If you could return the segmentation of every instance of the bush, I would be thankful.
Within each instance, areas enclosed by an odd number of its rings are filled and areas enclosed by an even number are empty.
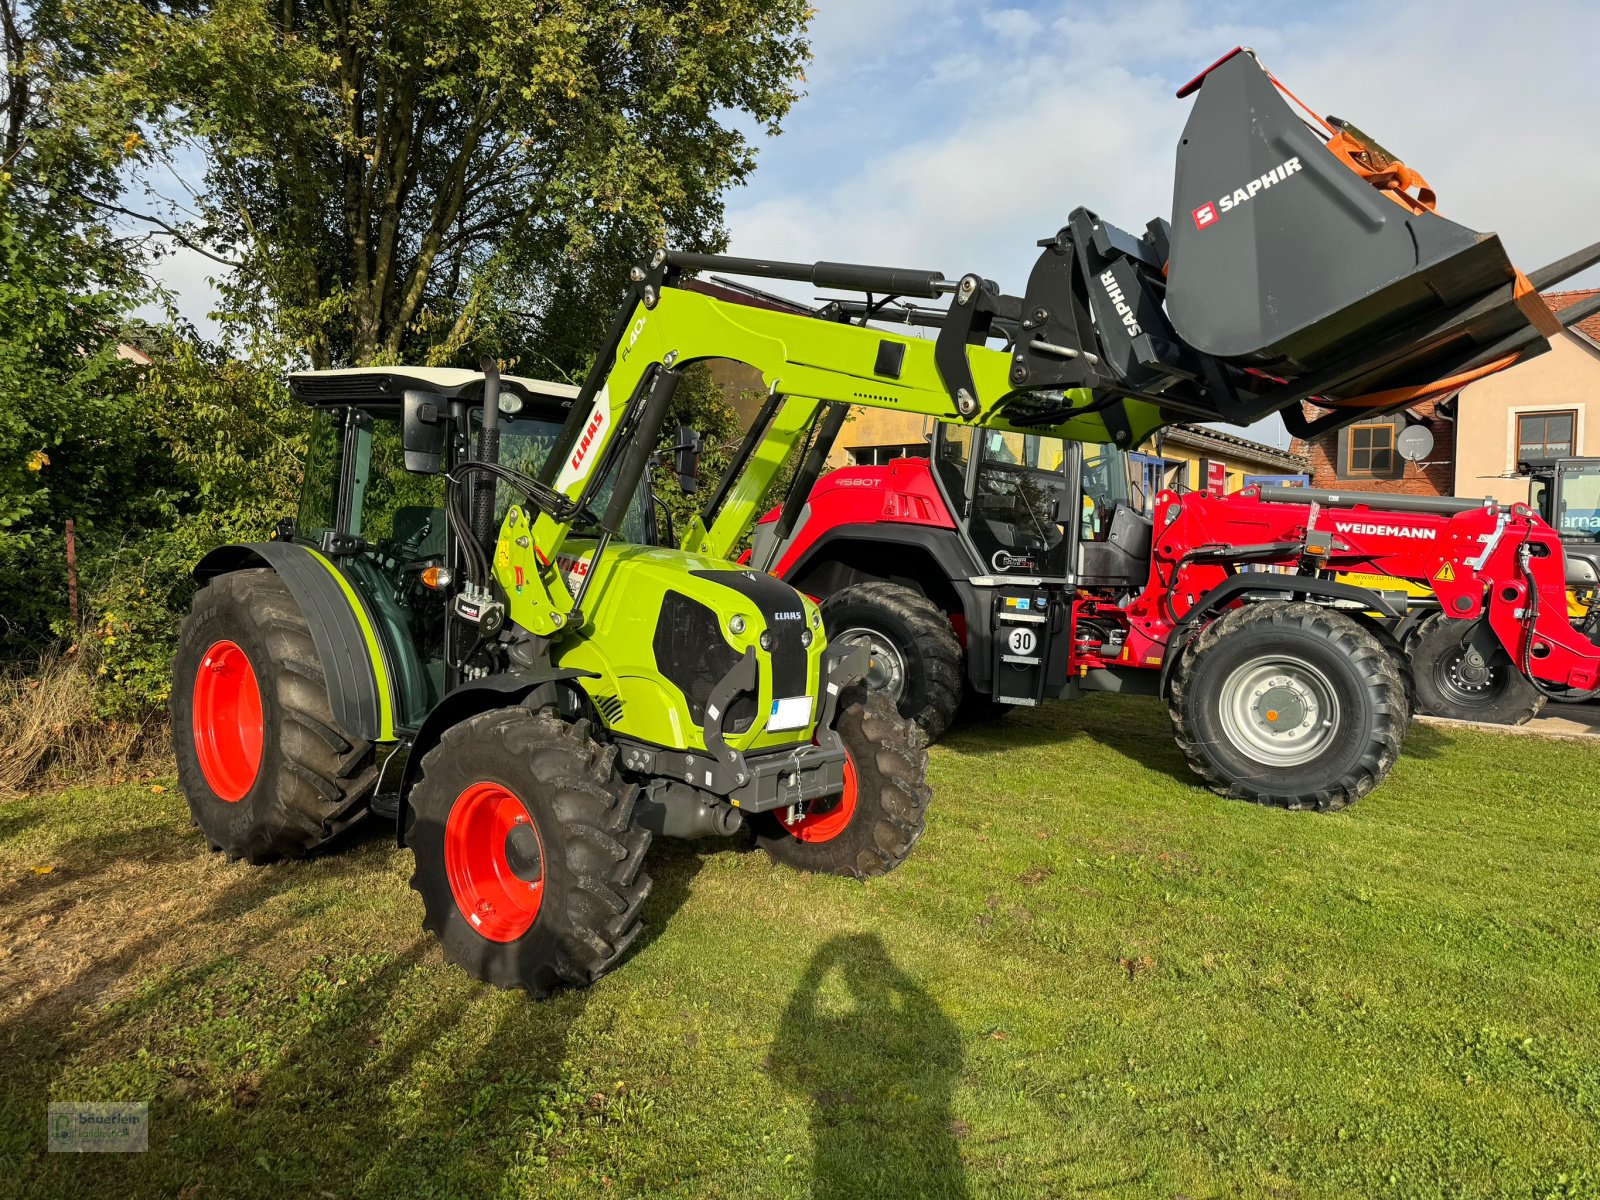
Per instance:
[[[292,402],[280,380],[257,367],[228,359],[212,348],[176,339],[146,371],[139,387],[141,404],[170,459],[172,499],[160,524],[116,539],[96,539],[80,553],[88,641],[93,642],[98,676],[96,710],[111,716],[138,716],[165,705],[177,631],[195,590],[190,572],[204,554],[222,543],[263,540],[280,519],[293,513],[306,420],[304,410]]]

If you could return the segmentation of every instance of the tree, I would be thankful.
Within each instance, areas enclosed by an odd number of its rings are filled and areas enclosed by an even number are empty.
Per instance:
[[[394,362],[406,357],[469,361],[482,349],[503,352],[522,342],[572,338],[574,293],[584,302],[576,325],[604,321],[590,301],[614,302],[626,262],[665,240],[702,249],[723,244],[721,193],[753,169],[753,148],[732,118],[740,113],[772,131],[793,102],[805,57],[806,0],[345,0],[333,3],[251,0],[150,10],[118,0],[82,0],[121,22],[115,69],[78,87],[78,102],[86,113],[122,112],[130,134],[141,120],[144,134],[128,151],[148,181],[161,160],[197,147],[207,163],[187,220],[157,219],[219,261],[232,314],[244,326],[277,326],[315,364]],[[558,344],[554,357],[576,359]]]

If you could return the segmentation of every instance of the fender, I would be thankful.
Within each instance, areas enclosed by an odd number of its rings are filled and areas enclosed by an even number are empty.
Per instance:
[[[371,742],[395,741],[395,702],[389,653],[361,596],[330,559],[307,545],[285,541],[224,545],[206,554],[193,570],[193,578],[201,585],[220,575],[256,567],[270,568],[282,579],[304,615],[325,674],[332,714],[337,725],[349,734]]]
[[[575,711],[588,709],[588,698],[575,683],[582,677],[597,678],[596,673],[579,669],[541,668],[537,667],[470,681],[450,692],[429,711],[407,753],[399,788],[396,818],[396,844],[404,847],[409,815],[409,794],[421,769],[422,760],[438,743],[446,730],[473,716],[498,708],[553,703]]]
[[[1205,594],[1172,628],[1168,636],[1160,674],[1159,696],[1168,697],[1172,673],[1191,634],[1201,621],[1221,607],[1249,592],[1278,592],[1289,598],[1296,596],[1313,596],[1350,601],[1361,606],[1362,611],[1375,611],[1393,620],[1400,620],[1405,614],[1405,605],[1398,605],[1376,590],[1314,577],[1263,572],[1250,572],[1231,576]]]

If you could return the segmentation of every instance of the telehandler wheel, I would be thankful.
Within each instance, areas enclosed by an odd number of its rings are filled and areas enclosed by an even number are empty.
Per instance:
[[[962,649],[946,614],[917,590],[892,583],[872,582],[852,585],[826,598],[821,607],[830,642],[865,644],[872,661],[864,683],[869,689],[887,696],[902,715],[916,722],[934,741],[948,729],[962,701]]]
[[[926,811],[931,794],[926,784],[927,736],[911,721],[901,715],[886,697],[856,684],[841,695],[836,727],[847,751],[844,792],[837,798],[815,802],[802,813],[783,810],[758,815],[754,823],[757,842],[778,862],[800,870],[864,878],[884,875],[904,861],[924,830]]]
[[[1497,645],[1487,658],[1461,642],[1470,624],[1435,612],[1420,623],[1406,640],[1406,649],[1417,691],[1418,711],[1440,717],[1521,726],[1539,713],[1547,698],[1521,673],[1507,652]]]
[[[283,582],[272,570],[242,570],[217,577],[199,591],[180,632],[170,704],[173,742],[180,784],[196,822],[214,849],[251,863],[304,854],[325,845],[365,817],[378,775],[372,745],[340,730],[334,722],[322,667],[303,615]]]
[[[1349,616],[1310,603],[1254,603],[1229,611],[1204,630],[1181,661],[1172,683],[1169,708],[1176,738],[1192,769],[1221,795],[1294,809],[1338,810],[1356,801],[1381,782],[1398,756],[1409,717],[1404,685],[1391,655],[1381,642]]]
[[[424,927],[438,936],[446,959],[483,981],[540,997],[563,985],[585,986],[612,968],[641,933],[640,911],[652,884],[641,868],[652,835],[632,820],[638,788],[622,782],[615,768],[616,749],[592,739],[588,721],[569,722],[549,712],[537,714],[523,708],[504,708],[477,715],[448,730],[426,757],[409,798],[412,819],[406,839],[416,858],[411,885],[424,900]]]

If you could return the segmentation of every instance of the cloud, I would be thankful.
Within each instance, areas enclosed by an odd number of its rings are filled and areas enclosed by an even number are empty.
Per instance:
[[[1296,12],[1161,0],[1140,3],[1056,2],[1031,7],[957,12],[941,5],[924,30],[937,32],[939,54],[927,56],[927,36],[889,54],[878,41],[868,68],[860,47],[843,47],[834,69],[821,60],[849,22],[879,20],[897,27],[906,7],[821,0],[818,84],[792,115],[788,133],[768,144],[750,187],[729,200],[731,253],[801,260],[859,261],[943,270],[950,277],[973,269],[1020,293],[1041,237],[1051,235],[1080,204],[1132,232],[1170,211],[1174,153],[1189,106],[1173,97],[1177,86],[1235,45],[1253,46],[1275,73],[1308,102],[1356,122],[1426,175],[1440,194],[1440,211],[1475,228],[1500,231],[1514,259],[1526,271],[1600,238],[1600,156],[1593,153],[1596,106],[1581,99],[1591,90],[1593,48],[1600,43],[1600,5],[1534,0],[1510,8],[1494,0],[1462,0],[1449,6],[1363,2]],[[858,69],[871,69],[875,93],[894,82],[900,103],[871,112],[843,101]]]

